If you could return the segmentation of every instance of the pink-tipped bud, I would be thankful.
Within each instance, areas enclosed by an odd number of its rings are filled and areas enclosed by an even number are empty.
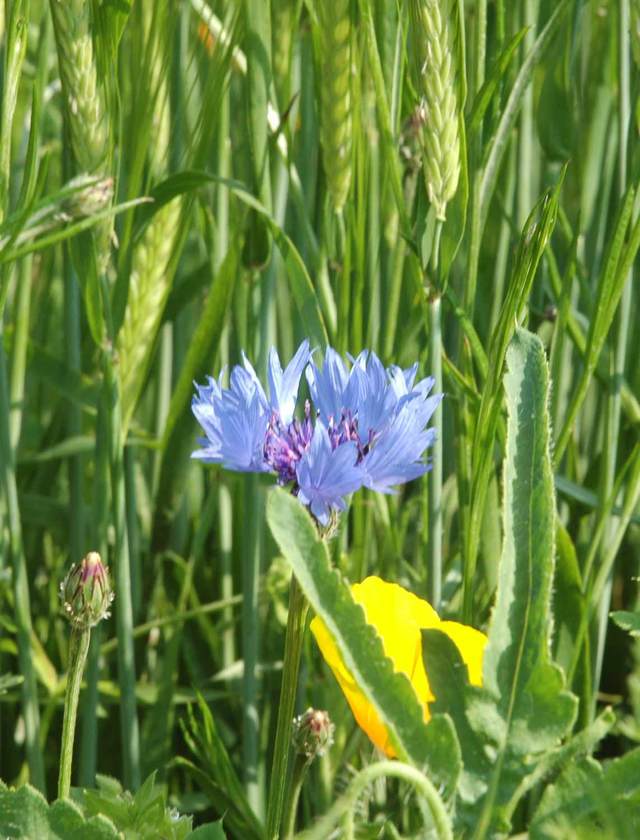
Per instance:
[[[333,738],[335,727],[326,711],[309,708],[306,712],[293,719],[293,743],[295,751],[311,760],[317,756],[322,756],[333,743]]]
[[[100,621],[110,616],[109,608],[115,597],[110,585],[108,568],[103,565],[100,555],[96,552],[89,552],[79,564],[73,564],[60,586],[60,594],[64,613],[75,629],[85,630],[94,626]]]

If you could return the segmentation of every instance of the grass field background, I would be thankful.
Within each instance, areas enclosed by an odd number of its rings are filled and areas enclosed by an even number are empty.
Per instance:
[[[249,355],[262,378],[272,344],[288,360],[303,339],[353,355],[369,347],[384,361],[434,374],[445,398],[434,419],[439,434],[430,474],[389,496],[359,491],[328,548],[334,563],[352,583],[371,573],[400,583],[436,605],[442,615],[486,629],[494,600],[503,539],[502,474],[507,424],[503,388],[506,349],[518,324],[540,336],[550,371],[549,413],[557,515],[551,649],[579,703],[575,731],[590,726],[605,704],[614,706],[615,723],[597,749],[599,758],[623,756],[640,740],[639,665],[634,638],[610,621],[609,611],[638,609],[640,460],[640,298],[633,266],[640,239],[639,151],[640,5],[636,0],[415,0],[233,0],[51,0],[7,0],[1,5],[2,97],[0,140],[0,676],[0,777],[10,785],[28,781],[54,798],[69,638],[57,591],[69,565],[96,549],[113,569],[114,617],[94,630],[80,704],[73,783],[93,787],[96,772],[115,776],[133,791],[155,769],[177,809],[214,819],[242,801],[227,825],[231,837],[247,832],[248,809],[265,819],[280,691],[290,571],[265,523],[271,478],[236,474],[190,460],[199,431],[189,408],[194,384]],[[336,726],[334,747],[312,767],[301,796],[298,826],[310,825],[375,757],[308,633],[303,648],[296,709],[327,708]],[[416,810],[399,782],[379,780],[358,806],[361,836],[390,836],[415,824]],[[513,832],[523,831],[541,794],[536,787],[513,816]],[[217,735],[201,721],[212,714]]]

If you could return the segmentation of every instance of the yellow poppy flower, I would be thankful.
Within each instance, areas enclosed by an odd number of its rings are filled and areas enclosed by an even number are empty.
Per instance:
[[[453,621],[442,621],[432,607],[425,601],[396,584],[372,576],[351,587],[354,600],[363,607],[367,622],[375,628],[382,641],[385,654],[393,663],[394,669],[408,677],[422,706],[425,723],[430,717],[428,704],[435,699],[430,689],[422,658],[421,629],[437,629],[445,633],[454,643],[467,667],[470,682],[475,685],[482,685],[482,660],[488,637],[476,629]],[[376,712],[347,669],[333,640],[323,621],[317,615],[311,622],[310,628],[326,661],[332,670],[358,723],[375,745],[390,757],[395,757],[395,752],[390,742],[388,732]]]

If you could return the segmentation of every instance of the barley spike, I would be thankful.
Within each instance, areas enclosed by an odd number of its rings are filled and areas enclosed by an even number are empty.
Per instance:
[[[435,209],[437,218],[444,221],[446,217],[446,206],[456,193],[460,172],[460,158],[459,109],[456,82],[456,53],[454,37],[453,0],[410,0],[410,8],[416,83],[420,97],[419,114],[422,124],[421,138],[423,151],[423,167],[428,196]]]
[[[329,191],[336,211],[341,211],[349,193],[352,174],[352,94],[351,90],[352,74],[352,28],[350,0],[336,0],[332,3],[322,0],[318,5],[318,17],[320,24],[320,87],[321,91],[320,138],[323,154],[323,163]]]

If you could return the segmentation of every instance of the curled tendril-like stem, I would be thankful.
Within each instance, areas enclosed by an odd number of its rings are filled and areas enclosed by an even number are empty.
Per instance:
[[[410,765],[397,761],[380,761],[365,768],[354,777],[346,791],[334,804],[326,814],[316,822],[312,828],[297,835],[297,840],[322,840],[331,834],[332,830],[340,821],[344,819],[345,836],[349,838],[353,837],[353,812],[358,799],[367,786],[381,776],[391,776],[402,779],[413,786],[417,795],[425,800],[431,813],[437,834],[440,840],[453,840],[451,821],[441,797],[432,783],[425,775]]]

